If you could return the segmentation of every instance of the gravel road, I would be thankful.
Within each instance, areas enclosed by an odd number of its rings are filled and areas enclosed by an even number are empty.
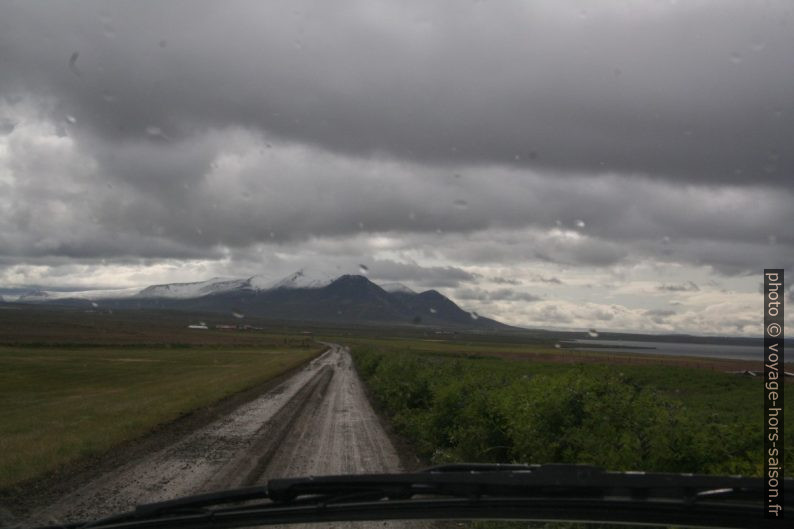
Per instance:
[[[362,383],[354,371],[349,351],[340,345],[330,344],[328,350],[281,384],[230,413],[166,446],[128,463],[87,483],[78,490],[66,495],[36,515],[36,522],[51,523],[97,518],[132,508],[137,504],[164,500],[185,495],[261,483],[275,477],[352,473],[389,472],[402,470],[398,454],[367,399]]]

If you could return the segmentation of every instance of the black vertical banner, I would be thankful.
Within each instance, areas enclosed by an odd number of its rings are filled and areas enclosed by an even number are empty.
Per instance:
[[[784,447],[784,275],[783,269],[764,269],[764,294],[765,298],[764,313],[764,416],[765,498],[766,504],[765,517],[769,519],[783,519]]]

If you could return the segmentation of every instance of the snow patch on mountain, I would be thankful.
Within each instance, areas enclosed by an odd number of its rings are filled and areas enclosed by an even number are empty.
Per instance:
[[[136,295],[141,291],[140,287],[130,287],[132,288],[114,289],[103,289],[74,292],[63,292],[49,293],[52,294],[56,294],[57,299],[75,298],[91,300],[113,299],[128,298]]]
[[[152,285],[144,288],[136,287],[131,288],[66,292],[45,290],[32,290],[16,297],[13,301],[28,302],[42,302],[67,299],[83,299],[91,301],[106,299],[145,298],[192,299],[210,295],[243,290],[252,291],[264,291],[276,289],[311,289],[325,287],[337,279],[329,274],[306,268],[303,268],[287,276],[276,280],[258,274],[245,279],[222,278],[218,277],[203,281]],[[400,283],[385,283],[380,287],[389,292],[395,292],[415,294],[415,291]]]
[[[140,291],[136,297],[154,298],[189,299],[239,290],[258,291],[263,291],[280,288],[319,288],[330,284],[334,279],[330,276],[305,269],[301,269],[288,276],[274,281],[260,275],[255,275],[245,279],[213,278],[205,281],[188,283],[175,283],[149,286]]]
[[[51,299],[55,299],[56,293],[52,291],[52,297],[50,292],[42,290],[33,290],[22,294],[18,297],[18,301],[32,302],[41,301],[46,301]]]
[[[38,290],[27,292],[16,297],[15,301],[20,302],[38,302],[69,299],[77,299],[94,300],[127,298],[137,295],[141,290],[138,286],[133,288],[115,289],[100,289],[84,291],[60,291]],[[13,299],[9,297],[9,300]]]
[[[238,279],[214,278],[205,281],[188,283],[177,283],[157,285],[153,285],[145,288],[138,293],[138,297],[151,298],[161,298],[184,299],[201,297],[210,294],[223,292],[240,288],[245,286],[246,280]]]
[[[269,290],[273,284],[273,280],[269,278],[264,277],[261,275],[254,275],[246,280],[246,284],[245,288],[250,290],[261,291]]]

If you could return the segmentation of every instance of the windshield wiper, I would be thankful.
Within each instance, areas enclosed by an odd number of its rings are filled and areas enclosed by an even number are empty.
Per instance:
[[[221,528],[276,524],[397,519],[493,519],[554,520],[718,527],[782,527],[782,523],[764,519],[763,482],[761,478],[634,472],[608,472],[596,467],[576,465],[513,465],[457,464],[434,467],[418,473],[329,476],[270,480],[267,485],[187,497],[163,502],[141,505],[132,511],[93,522],[56,526],[70,529],[87,528],[133,529],[191,527]],[[785,485],[791,489],[794,479],[786,478]],[[783,510],[794,508],[788,501]]]

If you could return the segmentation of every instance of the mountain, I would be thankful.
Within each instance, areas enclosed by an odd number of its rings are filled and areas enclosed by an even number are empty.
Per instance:
[[[481,318],[475,313],[464,311],[453,302],[435,290],[430,290],[420,293],[394,292],[392,295],[402,302],[413,314],[422,315],[424,321],[443,321],[453,325],[482,327],[481,326],[489,327],[492,320]],[[480,322],[481,319],[486,321]]]
[[[218,278],[214,278],[206,281],[189,283],[181,283],[154,285],[147,287],[139,292],[134,296],[144,298],[164,298],[185,299],[194,298],[244,287],[248,280],[229,280]]]
[[[257,275],[244,279],[233,279],[215,278],[201,282],[187,283],[175,283],[149,286],[137,293],[136,298],[160,298],[183,299],[198,298],[206,295],[219,294],[226,292],[251,291],[263,291],[282,288],[294,289],[309,288],[319,288],[330,284],[334,279],[330,276],[305,269],[301,269],[286,277],[275,281],[271,281]]]
[[[431,326],[476,329],[506,329],[508,326],[466,311],[435,290],[417,293],[401,284],[399,288],[389,285],[389,291],[360,275],[344,275],[334,279],[301,270],[275,282],[264,281],[258,275],[245,279],[228,279],[216,278],[202,282],[153,285],[133,293],[124,290],[125,296],[88,299],[59,292],[54,298],[42,290],[18,300],[23,302],[56,303],[92,308],[98,307],[117,310],[130,309],[157,309],[197,311],[282,321],[325,322],[347,324],[427,325]]]
[[[53,296],[49,292],[42,290],[33,290],[22,294],[18,297],[18,301],[29,302],[39,302],[52,300],[57,298]]]
[[[79,291],[58,291],[38,289],[27,290],[17,289],[3,289],[11,292],[5,296],[5,302],[51,302],[60,300],[73,299],[90,300],[115,299],[128,297],[136,295],[142,290],[139,288],[125,288],[121,289],[114,289]]]

